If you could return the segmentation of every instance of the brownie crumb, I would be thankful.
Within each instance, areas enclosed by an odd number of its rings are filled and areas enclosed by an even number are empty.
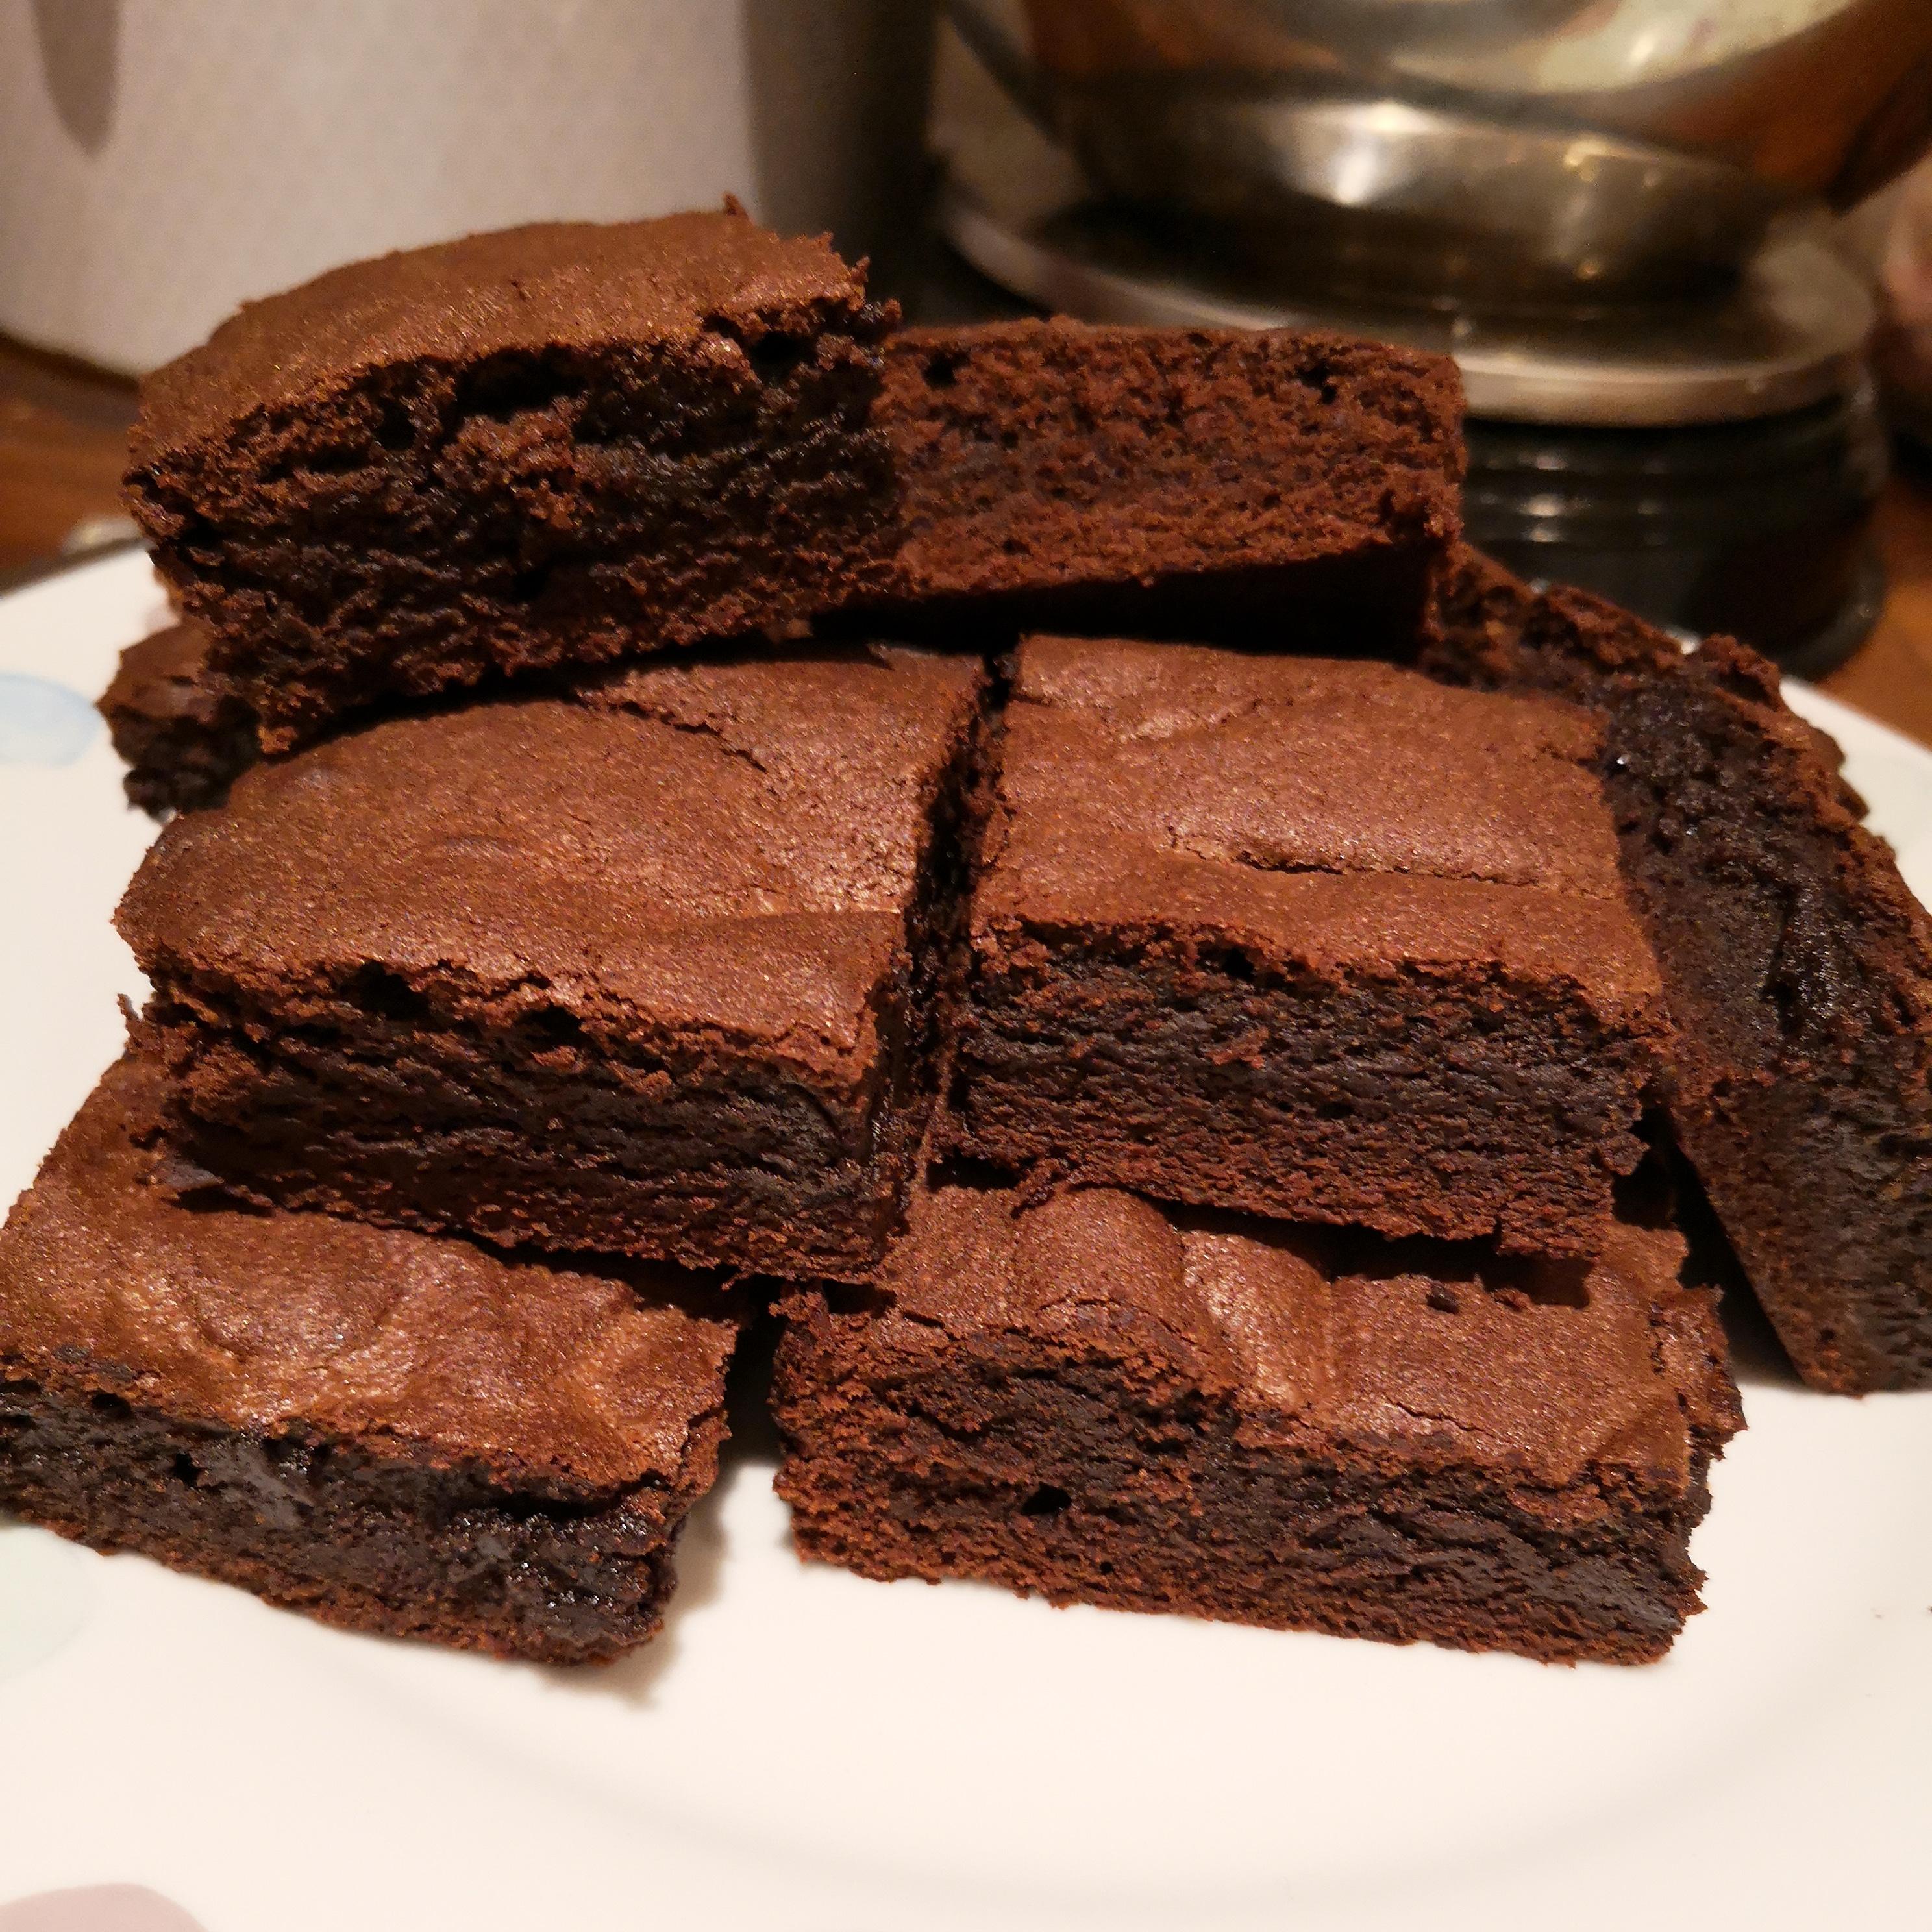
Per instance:
[[[219,804],[236,776],[256,760],[258,753],[255,714],[227,689],[209,664],[211,638],[204,626],[188,622],[170,627],[128,646],[99,706],[116,751],[128,766],[123,783],[131,804],[157,818]]]

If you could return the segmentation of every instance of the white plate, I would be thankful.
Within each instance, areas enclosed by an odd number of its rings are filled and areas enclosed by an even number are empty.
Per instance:
[[[1660,1666],[1578,1669],[1042,1605],[974,1586],[875,1585],[794,1559],[762,1450],[742,1447],[682,1545],[682,1586],[664,1637],[603,1673],[512,1666],[333,1632],[128,1556],[104,1560],[23,1528],[0,1528],[0,1902],[68,1887],[148,1887],[56,1906],[0,1906],[0,1932],[172,1932],[184,1911],[208,1932],[485,1931],[584,1924],[854,1932],[932,1928],[1449,1928],[1922,1925],[1932,1791],[1932,1394],[1848,1400],[1808,1395],[1768,1358],[1744,1363],[1748,1428],[1715,1472],[1714,1512],[1696,1541],[1710,1605]],[[0,1198],[10,1198],[119,1045],[114,996],[140,984],[108,917],[150,829],[121,803],[118,766],[88,708],[122,645],[164,617],[144,562],[122,556],[0,599],[0,1027],[8,1079],[0,1124]],[[1846,745],[1850,772],[1925,892],[1932,880],[1932,755],[1813,692],[1792,698]]]

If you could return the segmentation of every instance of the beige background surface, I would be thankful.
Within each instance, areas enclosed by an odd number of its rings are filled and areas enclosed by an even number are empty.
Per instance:
[[[783,230],[832,230],[851,251],[875,250],[896,208],[912,201],[903,157],[916,153],[924,8],[910,0],[0,0],[0,332],[118,370],[150,367],[194,344],[240,299],[276,291],[343,260],[538,218],[623,218],[717,202],[728,191]]]

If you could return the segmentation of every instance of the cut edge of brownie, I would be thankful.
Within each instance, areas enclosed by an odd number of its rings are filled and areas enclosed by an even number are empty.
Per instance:
[[[984,1280],[983,1230],[944,1229],[925,1265],[950,1275],[937,1300],[886,1270],[884,1298],[797,1290],[786,1297],[772,1397],[785,1447],[778,1480],[800,1554],[878,1578],[972,1576],[1054,1600],[1521,1654],[1546,1660],[1642,1663],[1662,1656],[1700,1602],[1688,1539],[1708,1507],[1708,1466],[1743,1423],[1712,1296],[1670,1276],[1675,1238],[1622,1224],[1598,1264],[1500,1264],[1456,1244],[1310,1240],[1309,1232],[1223,1216],[1162,1215],[1145,1203],[1099,1190],[1022,1210],[1023,1220],[1066,1220],[1033,1256],[1016,1237],[1005,1282]],[[1541,1393],[1532,1351],[1499,1368],[1496,1400],[1524,1405],[1525,1461],[1438,1423],[1424,1324],[1471,1318],[1473,1295],[1504,1304],[1503,1322],[1560,1321],[1623,1266],[1646,1284],[1642,1373],[1655,1379],[1624,1421],[1603,1424],[1597,1402],[1628,1394],[1592,1381],[1588,1352]],[[1398,1365],[1365,1367],[1347,1426],[1270,1410],[1264,1385],[1323,1373],[1307,1328],[1223,1286],[1240,1270],[1162,1255],[1161,1242],[1245,1246],[1268,1266],[1330,1268],[1329,1289],[1406,1300]],[[1537,1430],[1587,1438],[1539,1468]],[[1125,1216],[1156,1232],[1126,1242],[1105,1223]],[[1378,1401],[1396,1418],[1387,1438],[1372,1421]]]
[[[891,437],[902,486],[901,541],[886,592],[865,613],[884,628],[941,638],[1042,628],[1202,639],[1262,635],[1285,646],[1367,649],[1414,633],[1433,560],[1460,530],[1461,388],[1453,362],[1318,332],[1166,330],[1088,325],[1057,319],[904,331],[887,339],[880,415]],[[1233,432],[1251,444],[1218,469],[1200,440]],[[1179,470],[1162,460],[1167,448],[1186,451]]]
[[[1688,652],[1669,636],[1587,592],[1532,590],[1478,553],[1462,550],[1444,574],[1425,669],[1450,681],[1557,692],[1597,711],[1606,725],[1602,779],[1619,824],[1625,879],[1651,934],[1678,1031],[1670,1120],[1786,1349],[1812,1386],[1842,1394],[1932,1385],[1932,921],[1901,880],[1891,850],[1862,824],[1863,805],[1838,773],[1837,747],[1784,705],[1775,668],[1733,639],[1714,636]]]
[[[871,988],[866,1019],[879,1049],[870,1065],[802,1069],[782,1091],[772,1083],[773,1043],[711,1027],[630,1036],[621,1006],[598,1019],[593,1000],[526,981],[492,990],[449,968],[406,976],[373,960],[260,988],[218,967],[176,955],[130,893],[120,916],[153,986],[131,1037],[172,1076],[166,1119],[184,1181],[257,1206],[319,1209],[431,1233],[464,1232],[502,1246],[615,1253],[742,1275],[863,1280],[882,1252],[937,1091],[944,1015],[958,978],[958,947],[965,918],[965,850],[974,821],[988,712],[984,680],[970,688],[921,807],[921,847],[892,968]],[[637,1170],[583,1126],[550,1138],[542,1160],[521,1162],[508,1131],[440,1126],[433,1116],[440,1090],[493,1118],[544,1114],[568,1126],[584,1117],[588,1082],[600,1088],[612,1119],[647,1102],[661,1114]],[[430,1098],[320,1136],[297,1106],[303,1093],[353,1084],[379,1069],[412,1070]],[[842,1086],[865,1141],[848,1146],[830,1109]],[[647,1214],[640,1184],[669,1208]],[[576,1162],[567,1172],[554,1165],[560,1150]]]
[[[214,667],[256,714],[264,748],[288,751],[347,711],[514,674],[785,628],[875,587],[894,544],[895,486],[886,436],[872,422],[882,341],[897,317],[823,242],[782,241],[731,208],[637,224],[539,224],[356,265],[242,310],[204,346],[147,379],[124,489],[164,577],[214,634]]]
[[[1663,1068],[1661,1030],[1618,1030],[1593,1021],[1585,1003],[1550,986],[1503,975],[1358,974],[1333,982],[1214,936],[1150,936],[1143,944],[1028,930],[1011,949],[1027,955],[1022,968],[994,976],[976,959],[970,1022],[954,1051],[942,1144],[1044,1186],[1061,1180],[1124,1186],[1166,1201],[1292,1220],[1358,1225],[1388,1237],[1497,1240],[1511,1252],[1587,1256],[1610,1228],[1616,1183],[1644,1157],[1638,1122]],[[1427,1065],[1378,1082],[1392,1016],[1409,1033],[1424,1028],[1437,1052]],[[1561,1121],[1564,1144],[1546,1135],[1527,1150],[1503,1126]],[[1315,1016],[1305,1026],[1288,1017],[1302,1006]]]
[[[339,1628],[552,1664],[609,1662],[658,1634],[675,1586],[674,1544],[688,1510],[709,1487],[726,1429],[722,1408],[694,1427],[688,1482],[674,1488],[652,1481],[604,1497],[543,1498],[419,1452],[379,1454],[292,1427],[261,1438],[182,1419],[118,1394],[106,1367],[77,1366],[75,1381],[98,1377],[102,1386],[62,1392],[0,1353],[0,1503],[15,1516],[104,1554],[134,1552]]]
[[[874,1264],[890,1227],[874,1192],[901,1168],[915,1132],[898,1124],[892,1100],[913,1079],[913,1041],[904,1024],[910,972],[890,974],[869,996],[866,1021],[880,1042],[877,1063],[856,1078],[800,1072],[780,1089],[767,1040],[705,1029],[628,1037],[628,1015],[614,1006],[608,1031],[580,993],[565,1002],[538,986],[466,991],[451,975],[406,976],[370,963],[314,985],[252,989],[227,974],[154,962],[148,1005],[129,1028],[133,1042],[168,1066],[173,1090],[165,1115],[180,1186],[261,1207],[313,1209],[430,1234],[466,1234],[500,1247],[662,1259],[695,1269],[861,1280]],[[411,1084],[386,1108],[344,1106],[385,1068],[408,1071]],[[840,1099],[862,1128],[864,1147],[849,1146],[832,1110]],[[524,1148],[519,1120],[551,1123],[540,1144]],[[320,1096],[328,1124],[307,1114]]]
[[[106,1075],[0,1230],[0,1507],[103,1553],[130,1550],[342,1627],[551,1664],[608,1661],[657,1631],[676,1580],[672,1553],[686,1516],[715,1482],[736,1312],[652,1312],[642,1275],[589,1280],[563,1265],[506,1262],[461,1241],[350,1227],[322,1216],[182,1205],[153,1176],[157,1069],[132,1056]],[[694,1390],[677,1413],[676,1448],[592,1446],[574,1466],[535,1462],[489,1408],[455,1398],[467,1445],[446,1433],[452,1400],[446,1386],[410,1418],[415,1376],[389,1389],[382,1369],[358,1395],[352,1366],[332,1382],[330,1354],[345,1344],[275,1298],[328,1300],[327,1274],[340,1268],[350,1297],[385,1293],[393,1304],[362,1344],[380,1352],[394,1312],[478,1267],[503,1274],[516,1292],[638,1298],[637,1320],[672,1322]],[[446,1384],[464,1365],[484,1382],[503,1371],[497,1345],[459,1326],[436,1335],[436,1372]],[[182,1378],[178,1358],[199,1347],[220,1365],[212,1382]],[[247,1302],[246,1341],[223,1333],[238,1295]],[[273,1414],[255,1412],[265,1376],[281,1394]],[[246,1376],[247,1396],[223,1396],[223,1376]],[[598,1425],[623,1438],[616,1402]],[[166,1330],[173,1297],[186,1326]]]
[[[1625,903],[1594,776],[1597,729],[1571,706],[1548,706],[1574,722],[1556,739],[1598,826],[1599,897],[1475,876],[1341,872],[1253,854],[1226,866],[1232,898],[1216,916],[1161,917],[1078,838],[1032,836],[1027,851],[1046,850],[1061,880],[1041,908],[1028,904],[1024,877],[989,895],[986,868],[1010,859],[1016,806],[1001,792],[1000,768],[1013,698],[990,733],[974,901],[938,1149],[992,1163],[1037,1189],[1060,1181],[1129,1188],[1165,1200],[1286,1220],[1355,1223],[1387,1237],[1498,1240],[1512,1252],[1588,1256],[1610,1228],[1616,1183],[1643,1160],[1640,1120],[1665,1078],[1672,1040],[1648,946]],[[1425,1067],[1384,1078],[1391,1010],[1440,1047]],[[1173,897],[1199,901],[1196,864],[1173,830],[1146,862],[1171,874]],[[1430,952],[1350,959],[1336,937],[1386,928],[1384,937],[1430,938]],[[1292,944],[1276,928],[1277,908],[1246,904],[1257,892],[1306,901]],[[1502,945],[1520,921],[1526,933],[1480,962],[1457,950],[1494,929]],[[1532,1160],[1497,1133],[1503,1121],[1540,1124]],[[1033,637],[1007,668],[1016,676],[1028,649],[1056,649],[1068,640]],[[1380,895],[1376,909],[1348,898],[1357,886]],[[1321,1029],[1283,1021],[1294,1010],[1310,1010]],[[1152,707],[1166,730],[1175,718],[1165,697]],[[1368,668],[1340,662],[1334,671],[1359,680]],[[1244,655],[1186,650],[1188,658],[1238,659]],[[1076,875],[1060,860],[1064,850],[1082,853]],[[1237,722],[1250,706],[1222,693]],[[1081,640],[1088,657],[1115,646]]]

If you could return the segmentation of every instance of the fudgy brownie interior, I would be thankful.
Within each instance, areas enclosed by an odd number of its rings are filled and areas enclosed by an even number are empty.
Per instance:
[[[585,663],[790,622],[874,587],[892,538],[893,486],[886,440],[871,420],[882,335],[892,319],[822,240],[781,240],[733,210],[613,226],[561,223],[502,231],[351,266],[240,311],[202,346],[147,378],[131,442],[128,499],[184,608],[216,634],[215,667],[260,716],[264,744],[285,749],[353,706],[475,682],[486,673]]]
[[[1356,649],[1413,638],[1432,560],[1460,530],[1461,393],[1453,363],[1439,358],[1318,333],[1094,327],[1061,320],[905,330],[887,339],[879,410],[901,488],[900,540],[888,580],[892,622],[1084,628],[1202,639],[1234,628],[1248,641]]]
[[[580,693],[387,721],[250,771],[222,810],[167,826],[129,892],[121,922],[154,989],[141,1029],[175,1077],[169,1125],[178,1152],[249,1198],[555,1250],[612,1252],[788,1276],[863,1276],[877,1261],[930,1097],[936,983],[960,910],[952,832],[972,772],[983,674],[977,662],[880,648],[639,668]]]
[[[1429,668],[1438,675],[1502,688],[1551,691],[1593,710],[1604,726],[1598,769],[1619,829],[1624,874],[1652,940],[1680,1034],[1669,1118],[1786,1350],[1814,1386],[1844,1392],[1932,1385],[1932,923],[1900,878],[1891,852],[1860,824],[1864,808],[1837,773],[1835,748],[1783,705],[1774,668],[1732,640],[1712,638],[1694,651],[1586,592],[1532,590],[1486,560],[1466,551],[1444,580]]]
[[[1450,693],[1394,667],[1130,643],[1033,638],[1021,649],[998,740],[951,1087],[949,1144],[1017,1174],[1131,1187],[1162,1199],[1450,1238],[1489,1238],[1528,1252],[1590,1253],[1609,1230],[1613,1180],[1642,1157],[1635,1126],[1667,1037],[1654,962],[1622,895],[1614,836],[1594,777],[1595,728],[1570,706]]]
[[[735,1323],[712,1289],[704,1316],[690,1312],[689,1286],[669,1270],[599,1275],[503,1259],[470,1244],[314,1216],[185,1204],[158,1180],[151,1123],[161,1096],[155,1070],[130,1060],[109,1072],[0,1231],[0,1508],[104,1550],[132,1550],[344,1626],[550,1661],[598,1660],[640,1643],[658,1628],[674,1580],[670,1549],[686,1511],[713,1482]]]

